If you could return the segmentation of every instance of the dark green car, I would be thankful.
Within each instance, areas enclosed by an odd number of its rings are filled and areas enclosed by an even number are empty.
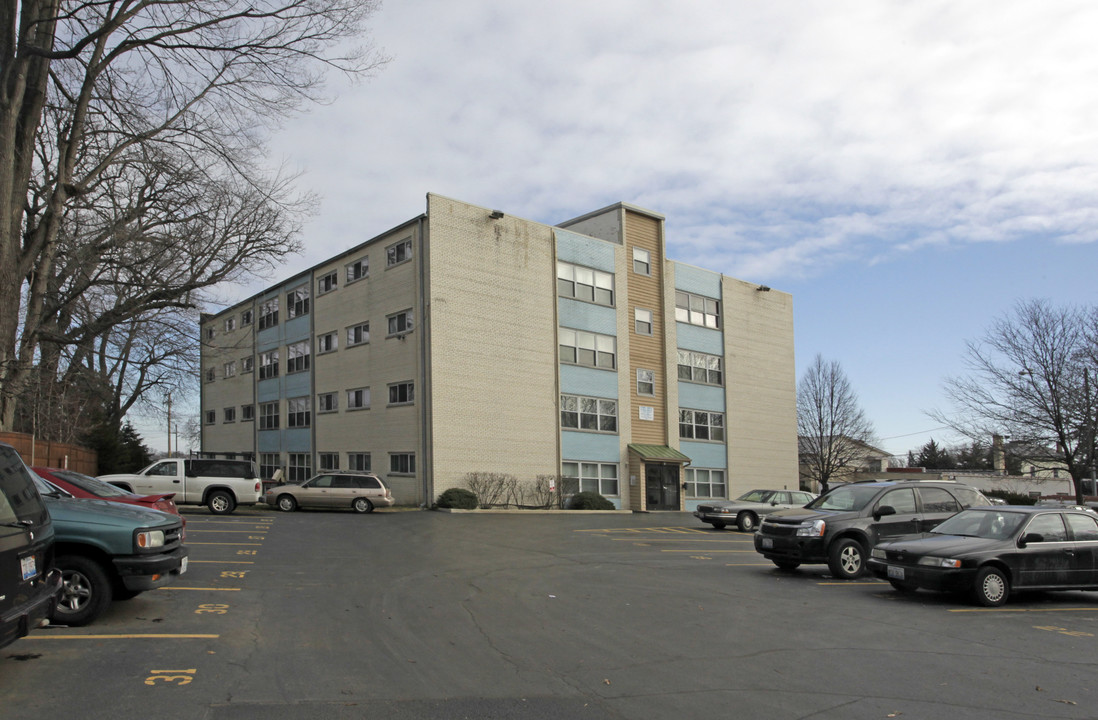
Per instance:
[[[53,522],[55,533],[55,564],[61,571],[63,579],[60,598],[49,617],[52,623],[74,626],[86,625],[105,611],[112,601],[130,599],[140,593],[166,584],[187,570],[188,550],[183,544],[184,532],[182,517],[158,511],[99,500],[73,498],[65,492],[36,476],[36,482]]]

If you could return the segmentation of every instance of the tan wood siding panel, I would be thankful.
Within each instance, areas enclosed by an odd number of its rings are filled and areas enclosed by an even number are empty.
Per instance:
[[[666,391],[664,336],[665,321],[663,314],[661,224],[657,219],[627,210],[625,217],[625,239],[626,257],[629,273],[627,308],[630,337],[630,363],[629,372],[632,425],[631,442],[649,444],[667,444]],[[655,397],[637,395],[637,369],[653,370],[655,377]],[[632,272],[634,246],[649,252],[651,275],[647,276]],[[637,308],[652,311],[652,336],[635,333],[635,312]],[[639,421],[640,406],[653,407],[653,421]]]

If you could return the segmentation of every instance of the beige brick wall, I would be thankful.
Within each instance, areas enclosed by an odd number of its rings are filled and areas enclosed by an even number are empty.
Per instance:
[[[727,276],[722,279],[727,366],[726,373],[729,486],[730,498],[756,487],[793,488],[798,488],[796,400],[792,295],[774,290],[758,291],[758,284],[744,282]]]
[[[509,216],[491,220],[489,210],[431,194],[428,198],[430,271],[428,321],[430,325],[430,429],[433,439],[433,495],[460,485],[466,473],[475,471],[507,473],[531,483],[539,474],[558,473],[558,370],[556,346],[556,294],[552,228]]]

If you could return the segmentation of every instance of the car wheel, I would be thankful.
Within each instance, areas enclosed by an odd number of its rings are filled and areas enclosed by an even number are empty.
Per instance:
[[[222,490],[216,490],[207,497],[207,506],[212,514],[231,514],[235,508],[235,500],[231,494]]]
[[[352,507],[355,512],[362,513],[368,513],[373,511],[374,507],[368,499],[363,497],[358,497],[352,502]]]
[[[863,573],[865,562],[865,552],[862,546],[857,540],[850,538],[843,538],[833,542],[828,554],[829,558],[828,565],[833,576],[840,579],[854,579]]]
[[[64,556],[56,558],[55,565],[62,571],[62,589],[60,597],[50,614],[50,622],[72,626],[83,626],[93,621],[108,607],[112,600],[112,587],[107,575],[98,563],[81,556]]]
[[[796,561],[786,560],[778,560],[776,559],[771,561],[780,569],[783,570],[793,570],[797,569],[800,565],[800,563]]]
[[[987,566],[980,570],[976,576],[974,589],[974,597],[977,603],[981,605],[991,607],[1003,605],[1008,599],[1010,592],[1009,582],[1004,572],[997,567]]]
[[[890,579],[889,582],[893,589],[899,592],[909,594],[917,591],[917,586],[911,584],[900,580]]]
[[[754,532],[757,526],[757,519],[753,512],[741,512],[737,518],[737,522],[739,529],[743,532]]]
[[[718,530],[722,530],[726,528],[726,523],[722,521],[712,521],[712,526]]]
[[[277,508],[285,512],[293,512],[297,507],[297,503],[294,497],[287,494],[280,495],[277,500]]]

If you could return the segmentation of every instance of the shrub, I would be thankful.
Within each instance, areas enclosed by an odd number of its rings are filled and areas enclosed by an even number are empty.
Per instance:
[[[997,497],[1002,499],[1011,505],[1035,505],[1036,499],[1027,494],[998,489],[985,491],[985,495],[992,497]]]
[[[479,504],[476,494],[469,490],[462,488],[450,488],[442,493],[438,498],[436,505],[441,508],[460,509],[467,509],[465,510],[477,509]]]
[[[598,493],[594,492],[580,492],[572,497],[569,505],[569,509],[580,510],[612,510],[616,509],[613,503]]]

